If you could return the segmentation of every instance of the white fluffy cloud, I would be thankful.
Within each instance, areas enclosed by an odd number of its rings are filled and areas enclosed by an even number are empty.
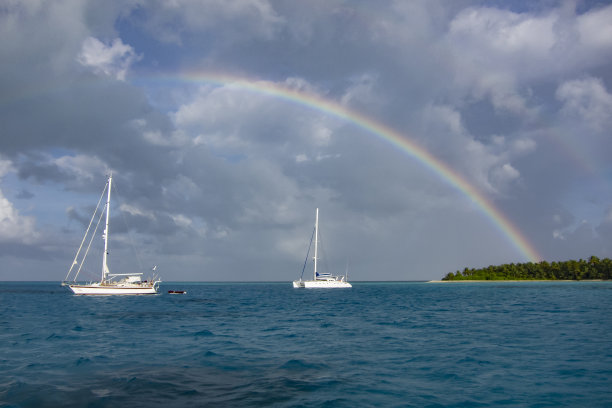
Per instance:
[[[112,77],[121,80],[125,80],[129,67],[140,58],[135,52],[131,46],[124,44],[120,38],[116,38],[108,45],[93,37],[88,37],[83,43],[81,51],[77,58],[78,62],[84,66],[92,69],[96,74],[100,74]]]
[[[83,183],[89,183],[94,181],[99,174],[109,173],[108,165],[97,157],[83,154],[77,154],[75,155],[62,156],[55,158],[49,158],[49,161],[55,164],[59,170],[66,174],[70,175],[70,178],[76,179]]]
[[[577,70],[589,69],[601,63],[612,50],[612,35],[606,35],[612,31],[612,7],[608,6],[579,15],[574,10],[572,2],[567,2],[565,7],[552,9],[539,14],[521,13],[493,8],[469,8],[459,13],[451,22],[447,40],[453,53],[457,85],[478,98],[489,98],[495,107],[520,115],[526,115],[532,120],[537,113],[534,107],[529,107],[528,99],[532,90],[522,82],[544,79],[553,74],[565,74]]]
[[[36,230],[35,225],[35,218],[30,216],[23,216],[16,210],[11,202],[6,198],[0,189],[0,242],[5,242],[30,244],[35,242],[39,236],[39,234]]]
[[[32,244],[37,240],[40,234],[36,229],[35,222],[35,218],[31,216],[23,216],[5,196],[0,188],[0,243],[9,243]],[[10,161],[0,159],[0,181],[12,168]]]
[[[587,12],[577,18],[577,29],[580,36],[581,43],[586,47],[588,51],[603,53],[600,57],[605,57],[605,53],[610,51],[612,47],[612,6],[607,6]]]

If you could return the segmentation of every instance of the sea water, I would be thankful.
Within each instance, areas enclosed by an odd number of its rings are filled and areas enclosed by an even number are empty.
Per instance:
[[[252,406],[355,407],[611,407],[612,399],[612,282],[390,283],[355,283],[353,289],[327,290],[293,289],[290,282],[280,283],[206,284],[164,283],[156,296],[76,296],[56,283],[0,283],[0,407],[248,407]],[[188,291],[186,295],[169,295],[168,289]]]

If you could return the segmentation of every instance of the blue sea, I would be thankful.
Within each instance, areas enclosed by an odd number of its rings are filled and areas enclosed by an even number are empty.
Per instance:
[[[0,283],[0,407],[465,407],[612,407],[612,282],[388,283],[355,283],[351,290],[295,290],[290,283],[163,283],[157,296],[94,297],[76,296],[56,283]],[[169,290],[187,290],[185,295],[168,295]]]

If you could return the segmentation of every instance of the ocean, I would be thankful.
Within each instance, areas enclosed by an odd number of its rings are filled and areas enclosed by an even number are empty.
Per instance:
[[[291,283],[162,283],[159,296],[96,297],[76,296],[55,282],[35,283],[0,282],[0,407],[452,407],[612,407],[612,282],[568,282],[354,283],[353,289],[329,290],[292,289]],[[188,291],[185,295],[168,295],[170,289]]]

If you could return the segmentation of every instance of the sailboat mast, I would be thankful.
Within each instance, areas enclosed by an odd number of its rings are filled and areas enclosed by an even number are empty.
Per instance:
[[[317,278],[317,261],[318,257],[317,253],[318,247],[318,216],[319,210],[320,209],[316,208],[315,227],[315,240],[314,261],[314,280],[318,279]]]
[[[110,201],[111,194],[112,176],[112,172],[111,172],[108,179],[108,192],[106,206],[106,215],[104,235],[104,251],[103,255],[102,276],[102,282],[105,282],[109,271],[107,264],[108,246],[109,227]]]

